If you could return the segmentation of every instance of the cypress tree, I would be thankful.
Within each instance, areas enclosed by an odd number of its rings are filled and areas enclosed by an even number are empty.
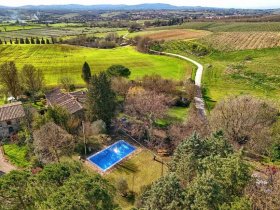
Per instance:
[[[91,79],[89,85],[89,89],[87,97],[87,116],[89,120],[94,121],[100,119],[104,121],[109,128],[111,121],[111,120],[114,116],[115,111],[116,107],[116,96],[114,92],[111,87],[111,81],[107,74],[103,72],[102,72],[98,75],[94,75]]]
[[[46,39],[46,44],[50,44],[50,43],[49,39]]]
[[[15,44],[19,44],[18,39],[16,37]]]
[[[34,38],[32,36],[30,40],[31,44],[35,44]]]
[[[26,38],[25,41],[26,44],[30,44],[30,42],[28,38]]]
[[[10,40],[10,44],[13,44],[13,42],[11,38]]]
[[[20,44],[24,44],[25,43],[23,38],[20,38]]]
[[[88,84],[89,84],[91,76],[91,71],[89,66],[87,62],[85,62],[82,69],[82,77],[84,81]]]
[[[36,39],[36,44],[40,44],[40,41],[38,37]]]
[[[2,44],[2,40],[0,38],[0,44]]]
[[[42,37],[41,42],[41,44],[45,44],[45,41]]]

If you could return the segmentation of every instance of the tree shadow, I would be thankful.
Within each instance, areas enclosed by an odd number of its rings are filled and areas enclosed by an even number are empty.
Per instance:
[[[213,109],[217,101],[214,100],[210,97],[209,97],[208,93],[209,95],[209,89],[205,87],[202,87],[201,92],[202,92],[202,96],[205,104],[206,109],[209,111]]]
[[[137,173],[139,170],[138,166],[131,160],[128,160],[123,163],[118,164],[116,167],[120,173],[124,173],[128,174],[133,173]]]

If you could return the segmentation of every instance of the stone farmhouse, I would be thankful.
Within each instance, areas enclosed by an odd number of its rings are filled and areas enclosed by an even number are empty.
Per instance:
[[[25,116],[24,108],[23,107],[21,102],[13,102],[15,103],[6,104],[2,106],[0,106],[0,139],[8,138],[17,133],[17,132],[20,128],[20,122]]]

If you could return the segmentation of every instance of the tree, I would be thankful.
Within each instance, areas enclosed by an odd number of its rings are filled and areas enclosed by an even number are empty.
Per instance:
[[[40,44],[40,41],[38,37],[36,37],[36,42],[34,43],[39,44]]]
[[[45,44],[45,41],[43,37],[41,40],[41,44]]]
[[[46,39],[46,44],[50,44],[50,43],[49,39]]]
[[[145,89],[157,92],[169,94],[174,93],[176,89],[176,85],[174,81],[166,79],[164,79],[159,75],[155,74],[153,75],[145,75],[142,79],[141,84],[144,88]]]
[[[116,96],[111,87],[111,81],[108,77],[106,73],[102,72],[98,75],[94,75],[91,79],[89,85],[89,89],[87,97],[87,115],[91,122],[99,119],[103,120],[106,124],[107,128],[109,126],[113,117],[115,113],[116,105]]]
[[[60,162],[60,157],[64,155],[68,155],[72,153],[74,146],[74,142],[73,137],[64,130],[54,123],[53,122],[49,122],[44,125],[38,130],[34,131],[34,142],[33,142],[36,154],[43,163],[46,163],[54,161]]]
[[[27,64],[25,65],[24,65],[20,74],[20,79],[23,89],[27,92],[29,92],[33,101],[35,96],[38,92],[43,90],[44,86],[44,76],[42,71],[38,69],[36,69],[33,65]]]
[[[10,93],[15,99],[20,94],[21,90],[20,84],[19,82],[18,71],[13,61],[3,63],[0,67],[0,82],[2,86],[2,87],[6,93]]]
[[[125,103],[125,111],[127,114],[137,118],[137,119],[142,120],[147,127],[148,136],[151,141],[152,139],[152,135],[153,125],[156,119],[160,118],[164,116],[168,108],[170,101],[169,97],[165,96],[164,94],[160,94],[153,91],[147,91],[140,87],[134,87],[129,90]]]
[[[91,77],[91,71],[89,66],[87,62],[85,62],[82,69],[82,77],[84,81],[88,84],[89,84]]]
[[[250,96],[240,96],[227,99],[221,102],[215,107],[211,113],[210,124],[213,130],[217,130],[221,129],[224,131],[225,135],[237,148],[243,145],[248,149],[253,152],[262,153],[266,152],[266,149],[270,147],[272,143],[271,136],[271,128],[276,120],[278,112],[276,108],[275,108],[265,101],[260,100]]]
[[[24,171],[13,171],[1,177],[0,178],[0,198],[1,208],[6,209],[28,209],[29,202],[30,202],[26,194],[25,195],[25,191],[27,187],[28,179],[30,175],[28,172]]]
[[[229,154],[233,153],[231,146],[226,140],[221,133],[217,133],[213,134],[210,138],[201,138],[198,134],[194,133],[193,135],[180,143],[176,149],[173,156],[172,160],[170,164],[170,170],[176,172],[176,174],[188,182],[192,180],[197,174],[198,168],[200,167],[199,162],[203,159],[211,155],[217,155],[221,157],[225,157]]]
[[[48,209],[61,210],[84,209],[106,209],[110,210],[115,209],[114,199],[115,189],[104,179],[98,175],[89,175],[82,170],[81,164],[74,162],[65,162],[58,164],[48,164],[42,169],[37,171],[33,170],[32,174],[24,171],[13,171],[0,177],[0,195],[1,209]]]
[[[195,134],[190,138],[182,142],[177,148],[172,159],[170,166],[170,172],[169,176],[173,176],[173,180],[177,180],[175,187],[169,185],[165,182],[158,182],[142,193],[140,203],[144,209],[188,209],[192,210],[201,209],[224,209],[219,207],[238,206],[246,206],[249,202],[236,202],[244,196],[244,189],[248,184],[251,176],[249,168],[243,158],[242,151],[238,152],[234,152],[227,140],[223,138],[221,131],[220,133],[214,133],[211,138],[202,138]],[[181,206],[162,207],[162,203],[173,204],[179,203]],[[183,193],[179,193],[173,197],[173,193],[180,188]],[[167,196],[168,201],[165,200]]]
[[[20,38],[20,44],[25,44],[24,39],[22,38]]]
[[[15,44],[19,44],[19,42],[17,38],[15,40]]]
[[[153,184],[152,184],[150,188],[143,192],[138,202],[138,206],[142,209],[165,210],[171,210],[184,209],[183,202],[184,202],[184,198],[183,189],[181,185],[179,180],[174,173],[171,173],[161,178]]]
[[[35,44],[35,41],[33,37],[31,37],[30,42],[31,44]]]
[[[141,38],[136,38],[136,43],[137,41],[136,47],[139,52],[148,53],[150,49],[150,48],[153,44],[154,43],[153,40],[148,37],[139,37]]]
[[[61,77],[59,81],[60,85],[61,83],[62,88],[66,90],[68,92],[74,91],[75,89],[75,87],[74,82],[72,78],[68,76],[63,76],[65,77]]]
[[[125,97],[127,95],[130,85],[130,83],[128,79],[121,77],[114,77],[111,79],[112,85],[112,89],[119,95]]]
[[[129,69],[126,67],[122,65],[114,65],[110,66],[107,70],[108,75],[116,77],[124,77],[128,78],[129,77],[131,73]]]
[[[46,116],[48,120],[53,122],[57,125],[61,127],[65,130],[71,134],[75,134],[78,132],[78,128],[80,125],[80,120],[76,117],[75,116],[70,114],[67,110],[62,107],[58,106],[55,106],[51,108],[48,108],[46,115]]]
[[[25,44],[30,44],[30,42],[28,38],[25,39]]]

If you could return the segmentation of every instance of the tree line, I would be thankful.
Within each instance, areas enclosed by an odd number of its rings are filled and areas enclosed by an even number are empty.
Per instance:
[[[3,39],[3,41],[0,37],[0,44],[55,44],[57,42],[56,39],[57,38],[51,37],[50,39],[48,38],[44,38],[33,37],[29,38],[22,38],[8,39],[10,40]]]

